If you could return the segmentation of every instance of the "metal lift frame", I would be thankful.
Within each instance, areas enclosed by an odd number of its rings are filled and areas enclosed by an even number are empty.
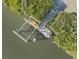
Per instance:
[[[18,29],[15,31],[14,29],[12,32],[25,42],[27,43],[30,37],[34,38],[33,39],[33,42],[36,42],[36,39],[31,35],[34,33],[36,29],[34,27],[34,30],[30,33],[32,34],[28,33],[29,36],[26,38],[23,37],[19,34],[20,30],[21,32],[22,30],[26,24],[27,23],[31,24],[30,23],[30,22],[24,18],[25,23]]]

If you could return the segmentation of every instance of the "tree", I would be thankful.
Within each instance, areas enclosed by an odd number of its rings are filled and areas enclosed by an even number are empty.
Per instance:
[[[76,16],[74,14],[70,13],[63,12],[59,12],[56,18],[54,18],[54,20],[49,27],[55,34],[56,35],[53,41],[56,45],[57,43],[57,46],[63,48],[69,55],[73,56],[74,59],[76,59],[77,47],[77,36],[76,38],[77,34],[76,29],[77,24],[75,23],[77,23],[76,20]]]
[[[4,5],[9,7],[12,11],[16,9],[16,4],[17,0],[3,0],[3,3]]]
[[[3,4],[7,6],[12,10],[13,10],[22,15],[25,15],[32,16],[38,20],[40,20],[48,11],[51,7],[52,5],[52,0],[3,0]]]

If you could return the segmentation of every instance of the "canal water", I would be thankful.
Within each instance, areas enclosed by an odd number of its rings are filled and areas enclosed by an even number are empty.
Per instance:
[[[3,46],[2,49],[3,47],[3,52],[2,56],[3,54],[3,59],[72,59],[72,57],[67,54],[60,48],[59,48],[49,40],[44,40],[40,39],[42,40],[36,40],[38,41],[34,43],[32,42],[26,43],[23,41],[12,32],[14,30],[17,28],[18,28],[22,25],[24,21],[23,22],[22,16],[19,16],[9,10],[10,9],[3,6],[2,17],[3,15],[2,19],[3,17],[2,21],[3,25],[2,31],[3,29],[3,38],[2,42]]]

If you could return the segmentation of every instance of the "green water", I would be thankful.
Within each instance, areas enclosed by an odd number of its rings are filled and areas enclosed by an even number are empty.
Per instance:
[[[1,20],[3,20],[2,24],[3,22],[3,59],[72,59],[72,57],[66,54],[63,50],[59,48],[54,44],[51,42],[47,40],[39,40],[35,43],[29,42],[30,43],[26,43],[19,38],[14,34],[12,33],[12,29],[13,30],[19,27],[20,25],[21,27],[21,24],[25,21],[23,21],[21,16],[17,16],[16,14],[12,12],[7,8],[3,6],[3,15],[2,13],[3,19]]]

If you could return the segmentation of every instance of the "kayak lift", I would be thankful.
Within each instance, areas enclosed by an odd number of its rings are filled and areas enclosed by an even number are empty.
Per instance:
[[[35,31],[36,29],[36,26],[31,32],[30,34],[27,30],[27,33],[24,32],[25,29],[26,31],[25,27],[27,23],[31,23],[29,24],[34,25],[32,23],[24,18],[25,22],[20,28],[12,31],[12,32],[25,42],[27,43],[29,39],[32,40],[34,42],[36,42],[35,36],[34,38],[32,35]],[[34,27],[34,26],[33,25],[33,27]],[[25,38],[25,36],[26,36],[26,37]],[[30,39],[30,38],[31,38],[32,39]]]

